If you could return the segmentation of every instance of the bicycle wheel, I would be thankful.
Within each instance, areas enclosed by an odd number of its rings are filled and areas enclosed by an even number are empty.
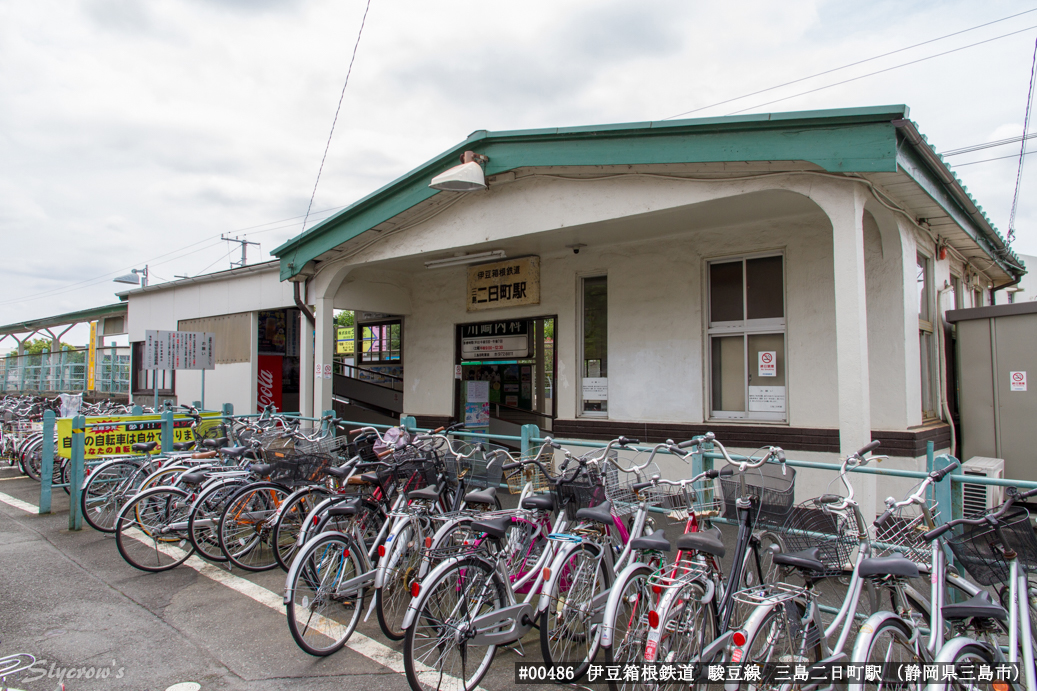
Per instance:
[[[219,521],[227,502],[247,481],[243,478],[234,478],[221,481],[205,487],[199,494],[192,505],[188,522],[188,533],[191,543],[202,557],[213,562],[224,562],[228,560],[219,545],[218,528]]]
[[[915,650],[911,640],[911,631],[901,622],[894,620],[886,620],[881,623],[871,635],[871,640],[862,662],[866,664],[879,665],[905,663],[919,664],[923,661]],[[881,681],[870,681],[861,685],[862,691],[894,688],[900,691],[915,691],[923,687],[922,682],[914,683],[898,681],[890,686]]]
[[[701,601],[706,591],[702,583],[694,582],[683,587],[677,606],[670,609],[661,627],[663,634],[656,652],[656,661],[668,664],[679,664],[699,657],[706,646],[713,642],[716,636],[717,623],[712,603]],[[667,683],[661,683],[659,688],[670,689],[686,688],[688,683],[674,680]]]
[[[405,633],[402,626],[403,619],[410,601],[412,583],[416,580],[421,564],[421,549],[424,545],[424,532],[417,518],[412,518],[397,531],[384,557],[386,565],[381,586],[376,591],[376,607],[379,626],[386,637],[393,641],[403,640]]]
[[[405,670],[411,689],[434,689],[438,691],[470,691],[476,687],[488,670],[494,658],[496,646],[478,642],[473,626],[475,618],[500,609],[507,604],[506,586],[492,564],[477,558],[462,558],[432,581],[423,585],[414,622],[406,631],[403,650]]]
[[[171,485],[182,474],[192,469],[185,466],[177,465],[171,465],[156,469],[151,473],[141,482],[140,487],[141,491],[161,486]]]
[[[744,665],[756,663],[764,673],[758,682],[741,682],[738,688],[756,691],[770,691],[782,688],[788,682],[775,679],[777,665],[803,665],[808,667],[821,657],[819,643],[821,635],[811,623],[805,627],[797,626],[794,622],[803,620],[804,608],[801,603],[792,599],[773,605],[760,625],[743,647],[744,653],[740,662]]]
[[[34,441],[25,445],[24,450],[21,456],[21,467],[27,476],[36,481],[40,481],[41,477],[42,457],[42,440],[38,443]]]
[[[71,465],[69,459],[60,458],[55,455],[54,462],[54,473],[52,482],[55,484],[61,484],[64,491],[67,495],[71,495],[70,486],[70,481]]]
[[[597,609],[592,603],[598,595],[607,592],[611,586],[611,576],[601,554],[601,548],[594,543],[582,542],[575,546],[560,567],[560,572],[555,579],[547,608],[542,612],[540,620],[540,638],[542,654],[546,665],[571,665],[574,669],[574,680],[584,675],[595,656],[600,638],[600,627],[595,625],[595,617],[600,615],[604,600]]]
[[[303,521],[311,509],[328,494],[326,490],[319,488],[309,488],[292,495],[281,510],[274,528],[273,540],[276,547],[275,556],[278,565],[287,573],[297,548],[297,540]]]
[[[194,551],[187,537],[186,528],[190,507],[189,495],[181,489],[169,487],[159,487],[139,494],[126,504],[118,516],[115,533],[118,551],[131,566],[148,572],[159,572],[174,568],[188,559]]]
[[[138,492],[134,480],[138,477],[139,464],[128,460],[111,462],[100,465],[91,472],[80,495],[81,511],[85,521],[96,530],[108,533],[114,532],[116,519],[121,507]]]
[[[650,626],[648,615],[657,600],[657,596],[652,593],[649,581],[654,571],[645,565],[630,572],[625,579],[615,585],[613,596],[620,598],[614,621],[603,621],[602,626],[612,630],[612,645],[603,649],[605,663],[609,665],[643,664],[645,657],[645,647]],[[637,685],[632,682],[609,681],[610,691],[628,691]]]
[[[265,571],[277,567],[273,534],[277,511],[290,493],[285,487],[269,482],[262,482],[248,485],[239,489],[237,493],[229,499],[219,521],[218,534],[220,548],[234,566],[253,572]]]
[[[363,565],[349,538],[339,535],[328,535],[311,545],[295,557],[300,563],[288,587],[291,597],[286,609],[289,628],[294,640],[300,648],[311,655],[326,656],[342,648],[357,626],[365,601],[365,588],[340,593],[339,585],[362,573]]]
[[[967,644],[960,649],[954,659],[953,663],[956,669],[961,668],[967,669],[971,666],[972,670],[978,669],[980,665],[988,665],[992,666],[996,664],[993,656],[987,648],[979,644]],[[993,685],[989,682],[975,682],[964,679],[956,679],[948,682],[946,687],[947,691],[988,691]]]

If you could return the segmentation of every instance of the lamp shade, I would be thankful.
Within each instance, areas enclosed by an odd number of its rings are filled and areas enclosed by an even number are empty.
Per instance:
[[[466,192],[486,189],[485,175],[480,164],[474,160],[449,169],[433,178],[429,186],[434,189],[446,191]]]

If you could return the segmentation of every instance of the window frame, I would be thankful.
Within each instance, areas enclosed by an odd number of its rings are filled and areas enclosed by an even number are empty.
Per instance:
[[[768,422],[789,424],[790,381],[788,375],[788,301],[787,256],[784,248],[777,249],[708,258],[704,265],[704,305],[705,335],[704,354],[705,388],[703,401],[706,408],[705,419],[729,422]],[[785,412],[767,412],[749,411],[749,338],[757,335],[781,335],[783,342]],[[743,357],[744,411],[719,411],[713,409],[713,338],[724,336],[742,336]],[[772,257],[780,257],[782,265],[782,312],[784,316],[780,318],[748,319],[747,261]],[[715,264],[731,263],[735,261],[742,262],[742,320],[712,322],[710,313],[712,302],[712,283],[710,279],[710,267]]]
[[[923,422],[933,421],[939,418],[938,405],[939,374],[936,355],[937,341],[934,324],[933,316],[938,314],[939,307],[936,303],[933,287],[934,259],[919,249],[916,253],[916,265],[923,263],[926,315],[930,319],[923,319],[921,315],[921,294],[917,299],[919,310],[918,325],[920,357],[920,393],[921,413]],[[929,401],[925,400],[925,386],[922,380],[928,370]],[[928,353],[922,353],[924,336],[928,336]]]
[[[355,341],[354,360],[358,367],[367,366],[401,366],[405,363],[403,359],[404,351],[404,331],[402,318],[397,318],[357,324],[354,320],[354,337]],[[397,325],[399,329],[399,359],[386,359],[372,360],[364,358],[363,343],[364,343],[363,332],[364,328],[383,327],[389,327],[390,351],[377,351],[381,353],[386,352],[392,353],[391,342],[391,331],[393,325]]]
[[[608,419],[609,415],[608,405],[604,411],[585,411],[583,394],[584,366],[585,361],[584,356],[585,341],[584,320],[585,313],[584,308],[585,283],[586,279],[604,278],[606,287],[606,313],[609,308],[608,288],[609,284],[607,271],[577,272],[576,292],[577,296],[576,323],[577,351],[579,368],[576,394],[577,400],[576,417],[585,418]],[[606,340],[608,334],[606,329]]]

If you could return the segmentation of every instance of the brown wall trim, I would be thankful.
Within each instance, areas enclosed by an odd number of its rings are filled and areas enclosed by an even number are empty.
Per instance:
[[[454,419],[449,416],[421,415],[415,415],[417,427],[421,429],[433,429],[448,426],[454,423]]]
[[[672,439],[679,442],[712,430],[726,446],[749,448],[770,445],[779,446],[786,450],[836,453],[840,451],[838,429],[735,425],[633,422],[585,419],[555,419],[553,435],[559,438],[609,440],[621,435],[638,439],[643,443],[657,443]],[[899,456],[917,457],[925,454],[927,441],[933,439],[936,449],[948,448],[950,439],[949,425],[940,424],[906,431],[873,431],[872,438],[880,440],[882,445],[877,453]]]

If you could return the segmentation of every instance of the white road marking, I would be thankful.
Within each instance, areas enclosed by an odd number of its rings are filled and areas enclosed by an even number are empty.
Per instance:
[[[38,507],[32,504],[18,499],[4,493],[0,493],[0,501],[10,506],[32,514],[38,514]]]
[[[283,602],[282,596],[252,582],[234,575],[196,556],[191,556],[184,564],[206,577],[242,594],[259,603],[287,617],[286,608]],[[354,631],[345,647],[397,673],[405,674],[404,660],[401,653],[377,641],[358,632]],[[0,492],[0,502],[33,514],[38,513],[38,507]],[[334,633],[342,627],[334,622],[323,620],[320,629],[334,639],[342,636]],[[175,558],[183,555],[183,551],[172,544],[163,544],[160,548],[166,553]],[[133,538],[145,544],[154,545],[153,541],[140,531],[134,530],[129,533]],[[425,668],[418,673],[422,677],[429,676],[434,686],[438,673],[431,669]],[[486,691],[480,685],[475,691]]]

